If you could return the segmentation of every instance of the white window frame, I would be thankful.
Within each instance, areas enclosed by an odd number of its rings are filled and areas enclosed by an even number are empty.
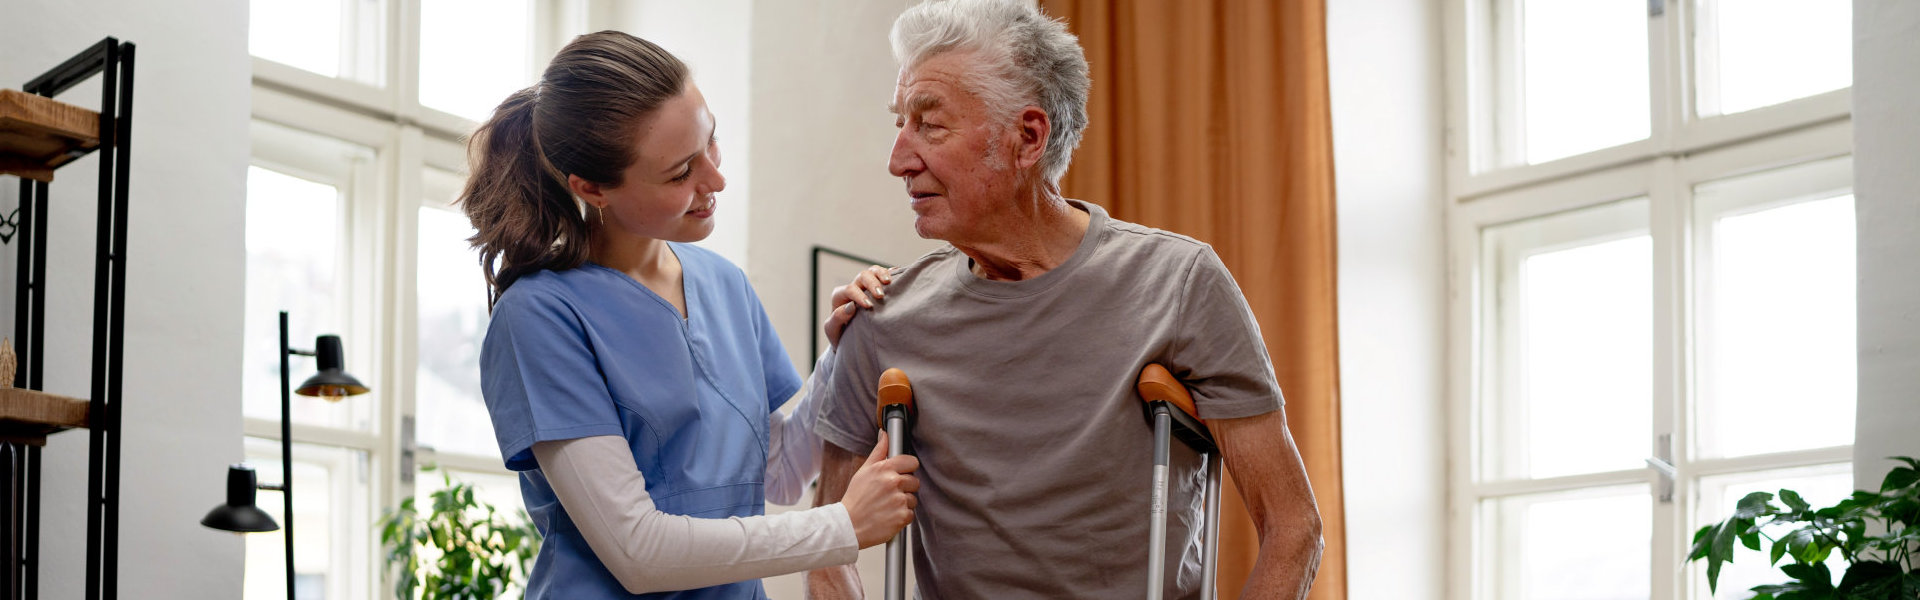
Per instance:
[[[427,167],[466,174],[465,138],[479,123],[418,104],[420,0],[386,0],[384,15],[348,13],[363,21],[361,29],[343,34],[343,45],[367,31],[368,19],[383,19],[386,26],[380,51],[342,54],[371,60],[384,75],[382,85],[326,76],[258,57],[253,57],[252,119],[337,139],[372,150],[373,160],[352,170],[351,189],[344,189],[340,312],[350,371],[375,390],[381,404],[368,431],[293,423],[290,430],[295,443],[339,447],[368,453],[372,513],[362,526],[374,532],[375,519],[416,494],[415,477],[422,465],[436,464],[448,470],[511,475],[498,457],[438,452],[414,443],[415,371],[418,354],[416,277],[418,209],[424,201],[422,180]],[[566,41],[589,30],[590,0],[535,0],[533,65],[542,65]],[[255,148],[255,163],[298,175],[340,168],[299,154],[298,149]],[[348,597],[389,595],[395,571],[377,558],[385,555],[376,536],[370,534],[371,589],[346,591]],[[242,428],[247,437],[279,441],[279,419],[248,418]]]
[[[1492,1],[1511,6],[1521,0],[1445,0],[1443,8],[1446,76],[1446,211],[1449,275],[1449,504],[1448,599],[1491,597],[1490,565],[1476,564],[1476,545],[1487,541],[1475,521],[1483,498],[1582,489],[1619,484],[1646,484],[1655,496],[1650,572],[1653,600],[1691,598],[1702,571],[1696,566],[1681,568],[1698,514],[1700,477],[1754,471],[1850,462],[1851,446],[1715,459],[1697,458],[1689,435],[1696,416],[1690,410],[1696,367],[1694,360],[1693,187],[1699,183],[1848,155],[1852,148],[1851,87],[1731,115],[1694,117],[1691,83],[1694,0],[1653,0],[1662,14],[1649,17],[1651,133],[1648,139],[1548,162],[1496,168],[1494,113],[1501,69],[1487,36],[1501,28],[1493,21]],[[1639,197],[1648,197],[1653,248],[1653,434],[1669,436],[1671,453],[1665,455],[1677,468],[1673,502],[1658,503],[1663,478],[1650,468],[1541,479],[1484,480],[1480,442],[1488,432],[1479,404],[1495,387],[1486,378],[1486,320],[1493,318],[1486,293],[1487,264],[1480,233],[1487,227]],[[1660,455],[1662,448],[1649,448],[1649,457]]]

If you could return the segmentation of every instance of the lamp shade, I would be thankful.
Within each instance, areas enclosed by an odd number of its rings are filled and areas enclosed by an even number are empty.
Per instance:
[[[242,465],[232,465],[229,469],[227,488],[227,502],[211,510],[201,521],[203,525],[211,528],[242,533],[274,531],[280,528],[271,516],[256,506],[256,474],[252,469]]]
[[[363,394],[369,391],[367,387],[343,370],[343,351],[340,337],[333,335],[323,335],[316,338],[315,354],[320,372],[309,378],[296,389],[295,393],[305,396],[321,397],[331,400],[337,400],[347,396]]]

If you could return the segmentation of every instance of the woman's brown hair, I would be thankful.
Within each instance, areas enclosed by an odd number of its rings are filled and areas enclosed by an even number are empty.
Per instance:
[[[602,186],[619,187],[623,170],[634,161],[634,137],[638,123],[685,88],[689,75],[685,63],[655,44],[621,32],[605,31],[579,36],[557,53],[537,83],[508,97],[469,139],[469,177],[458,201],[478,233],[468,240],[478,249],[492,304],[520,277],[544,269],[563,270],[577,267],[585,261],[589,247],[589,227],[579,202],[567,188],[568,174]]]

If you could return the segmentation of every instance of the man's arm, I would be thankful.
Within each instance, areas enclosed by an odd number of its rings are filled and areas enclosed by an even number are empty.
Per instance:
[[[1207,423],[1221,448],[1225,462],[1253,519],[1260,542],[1258,558],[1242,592],[1242,598],[1306,598],[1318,568],[1322,549],[1321,518],[1299,453],[1287,427],[1284,411],[1278,410],[1252,417],[1211,420]]]
[[[824,506],[840,501],[847,491],[849,482],[861,464],[861,455],[846,450],[831,442],[822,442],[821,471],[814,506]],[[806,573],[806,598],[814,600],[863,600],[864,590],[855,563],[839,566],[813,570]]]

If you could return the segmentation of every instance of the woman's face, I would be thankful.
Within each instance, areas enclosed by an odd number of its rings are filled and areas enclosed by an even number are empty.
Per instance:
[[[584,200],[600,209],[603,226],[636,236],[667,241],[688,242],[701,240],[712,234],[717,204],[715,194],[725,188],[725,179],[718,170],[721,156],[715,139],[715,122],[697,86],[689,82],[683,92],[662,104],[654,113],[636,125],[638,129],[634,139],[636,160],[623,171],[622,183],[615,187],[587,186],[581,191]]]

